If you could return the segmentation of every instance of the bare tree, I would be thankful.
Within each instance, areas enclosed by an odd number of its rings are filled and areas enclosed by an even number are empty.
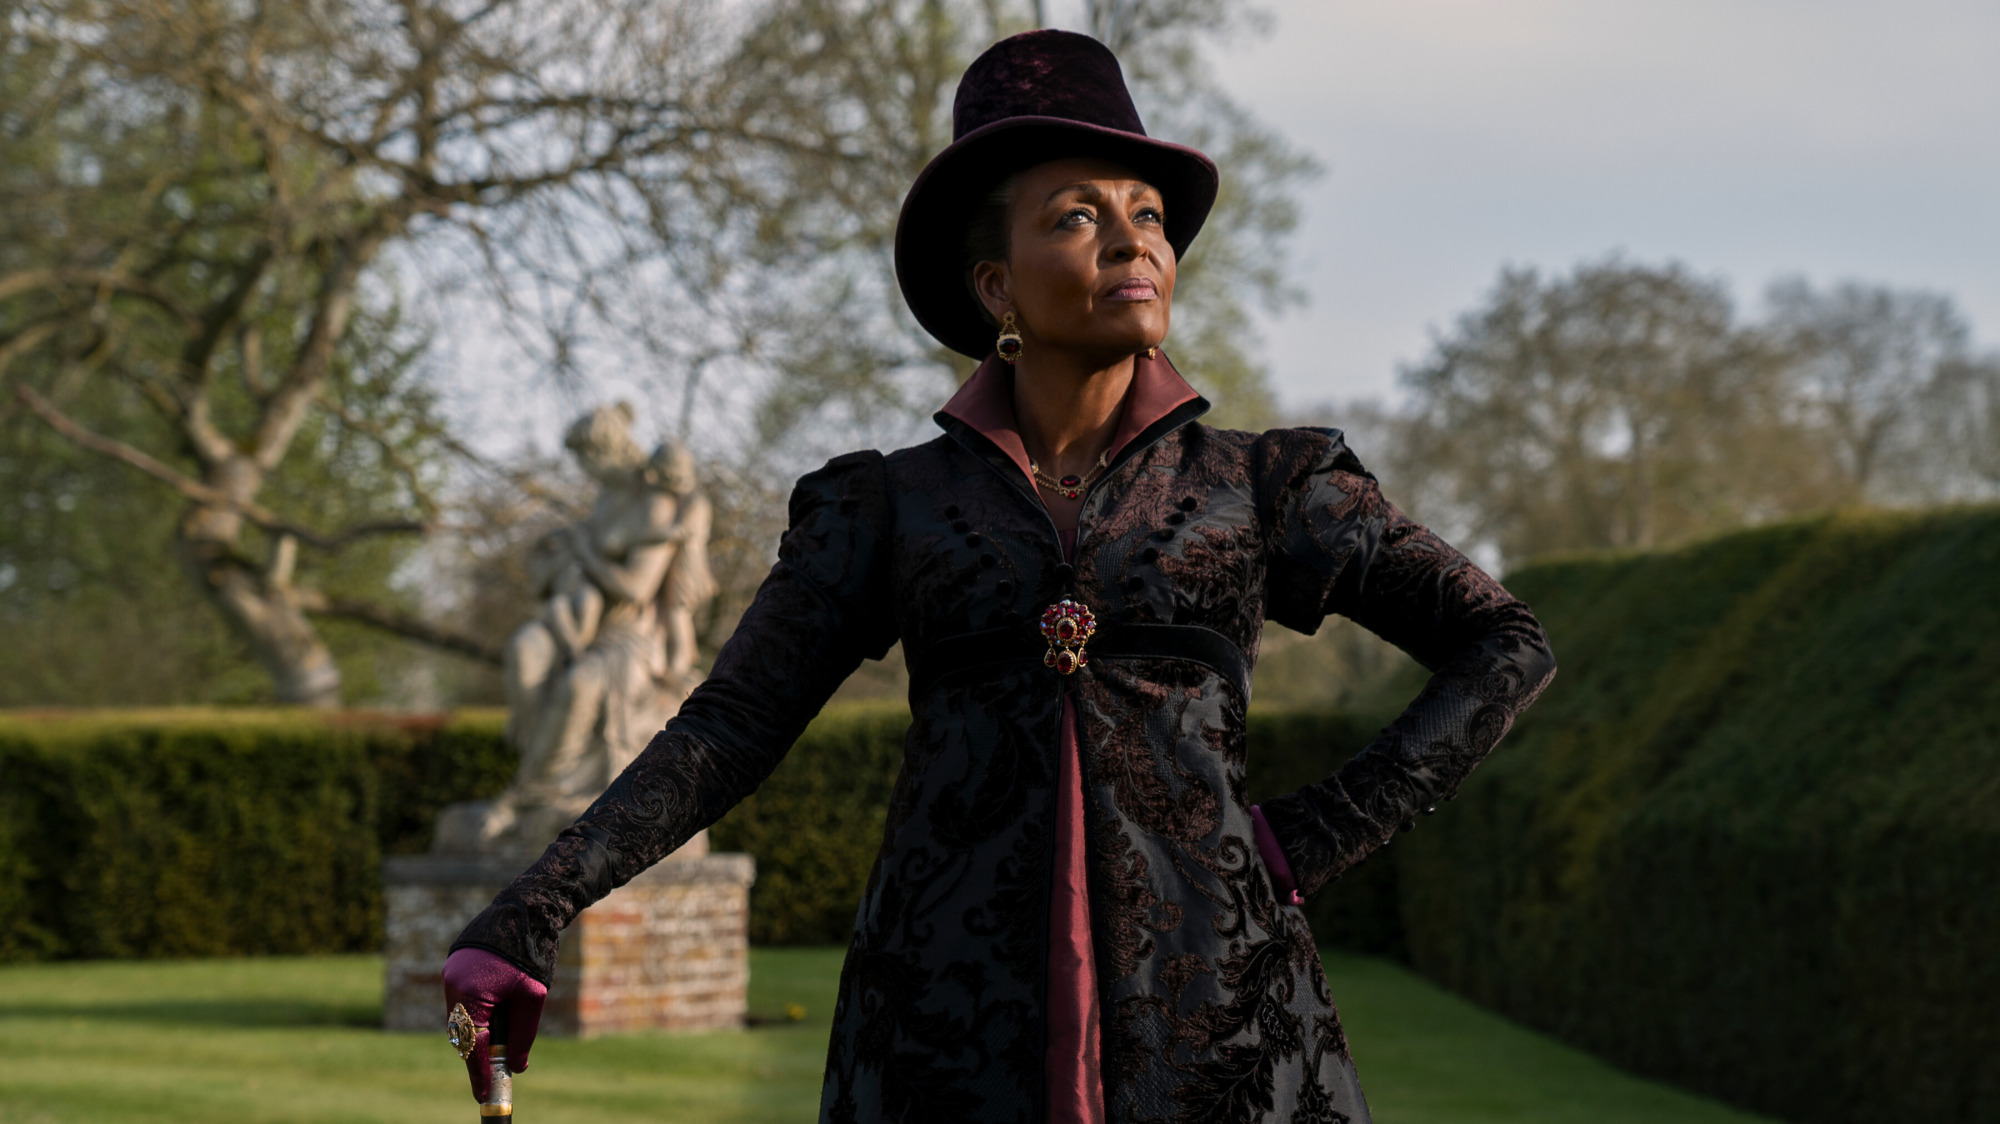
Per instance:
[[[1800,401],[1828,442],[1849,499],[1925,503],[1955,493],[1954,466],[1977,463],[1978,432],[1967,425],[1978,416],[1977,394],[1980,382],[1970,355],[1970,330],[1948,296],[1848,281],[1820,290],[1797,278],[1776,283],[1769,289],[1770,329],[1795,363]]]
[[[1827,502],[1828,484],[1788,410],[1786,357],[1756,332],[1738,326],[1726,291],[1675,266],[1652,268],[1613,260],[1545,280],[1533,270],[1506,269],[1485,306],[1465,315],[1435,343],[1432,356],[1402,373],[1412,404],[1389,463],[1422,516],[1497,547],[1509,562],[1553,551],[1606,547],[1649,547]]]
[[[634,180],[680,175],[677,161],[701,145],[696,76],[705,72],[699,8],[646,0],[525,4],[504,0],[315,0],[278,6],[219,0],[25,0],[4,13],[10,55],[36,61],[38,83],[12,90],[11,119],[58,154],[37,175],[9,181],[13,201],[66,231],[0,275],[0,372],[14,401],[68,440],[170,486],[185,504],[173,549],[181,567],[267,666],[282,701],[332,706],[339,698],[339,672],[310,618],[338,615],[483,657],[489,646],[379,605],[349,603],[295,583],[299,550],[333,552],[373,536],[419,534],[437,528],[440,514],[427,482],[412,477],[403,510],[323,526],[312,510],[278,511],[263,497],[312,416],[396,450],[377,419],[350,413],[331,392],[341,348],[367,298],[369,273],[386,248],[445,226],[488,248],[494,227],[540,221],[558,242],[574,217]],[[82,383],[109,380],[161,418],[172,441],[149,449],[92,430],[64,407]]]
[[[903,437],[967,365],[922,336],[897,297],[889,253],[898,203],[918,168],[949,140],[951,92],[972,55],[1045,14],[1020,0],[780,0],[720,10],[694,0],[311,0],[280,6],[237,0],[18,0],[0,18],[10,72],[0,89],[12,141],[49,155],[3,183],[16,240],[0,253],[0,376],[11,404],[75,445],[162,483],[184,504],[172,550],[182,569],[269,670],[281,700],[327,705],[339,698],[339,672],[313,621],[336,616],[485,659],[490,639],[314,585],[315,561],[382,537],[430,535],[455,519],[431,465],[439,458],[476,462],[431,416],[373,414],[342,390],[358,323],[393,308],[399,286],[419,295],[468,283],[497,305],[512,346],[573,387],[597,363],[649,367],[675,395],[678,433],[711,437],[702,451],[745,504],[762,503],[815,447]],[[1199,34],[1233,25],[1226,7],[1174,2],[1092,6],[1088,18],[1123,51],[1156,122],[1221,151],[1234,176],[1193,260],[1180,355],[1246,419],[1269,406],[1262,371],[1245,348],[1247,298],[1283,304],[1278,238],[1295,220],[1285,186],[1309,166],[1201,81]],[[303,437],[347,434],[408,468],[400,495],[338,522],[303,489],[274,489]],[[158,420],[154,430],[107,429],[78,407],[80,388],[114,390]],[[747,411],[749,429],[713,441],[717,411],[730,402]],[[740,586],[760,571],[746,545]]]
[[[1943,477],[1937,499],[1973,498],[1990,499],[2000,493],[2000,356],[1950,358],[1939,365],[1923,394],[1924,427],[1929,452],[1937,458]]]

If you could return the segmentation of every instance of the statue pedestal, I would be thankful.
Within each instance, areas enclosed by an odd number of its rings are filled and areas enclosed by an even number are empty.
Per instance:
[[[647,1029],[700,1030],[742,1026],[746,1012],[748,972],[747,905],[755,868],[751,855],[736,853],[668,857],[578,916],[563,935],[558,965],[540,1033],[582,1037]],[[533,859],[529,857],[426,855],[385,858],[385,1029],[443,1033],[445,1010],[440,974],[449,946],[466,924]]]

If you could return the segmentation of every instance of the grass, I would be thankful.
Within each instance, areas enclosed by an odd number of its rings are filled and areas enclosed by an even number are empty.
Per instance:
[[[378,1031],[381,962],[372,956],[83,963],[0,967],[0,1124],[117,1124],[124,1121],[272,1124],[476,1120],[458,1061],[438,1036],[390,1035]],[[1328,975],[1352,1037],[1362,1078],[1380,1124],[1485,1124],[1518,1120],[1548,1124],[1746,1124],[1759,1119],[1614,1070],[1591,1058],[1481,1011],[1385,961],[1328,954]],[[794,1122],[814,1119],[840,949],[762,947],[753,951],[751,1013],[772,1018],[789,1001],[806,1006],[804,1022],[690,1036],[639,1035],[582,1042],[544,1038],[515,1090],[523,1119],[538,1122]]]

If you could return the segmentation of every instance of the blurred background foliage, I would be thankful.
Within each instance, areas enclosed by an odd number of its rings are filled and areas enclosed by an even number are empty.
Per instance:
[[[534,6],[320,0],[276,8],[203,0],[15,0],[0,9],[0,615],[0,705],[275,701],[426,708],[497,700],[496,650],[528,607],[521,549],[588,500],[588,483],[547,451],[502,452],[443,398],[466,339],[481,338],[578,407],[599,402],[606,369],[639,388],[663,435],[694,447],[717,511],[714,556],[725,589],[701,621],[706,648],[720,643],[769,565],[791,479],[829,454],[923,439],[929,413],[970,366],[926,338],[901,306],[889,258],[895,217],[909,180],[949,138],[951,93],[966,63],[995,39],[1044,21],[1039,4],[962,0],[639,0]],[[1603,258],[1560,273],[1512,266],[1402,374],[1402,398],[1282,410],[1273,399],[1251,317],[1295,304],[1286,249],[1314,163],[1214,85],[1208,51],[1262,27],[1255,10],[1214,0],[1090,0],[1078,18],[1119,53],[1152,131],[1211,150],[1226,170],[1223,199],[1184,268],[1171,351],[1228,425],[1336,424],[1397,501],[1497,570],[1553,552],[1674,545],[1733,528],[1858,505],[1915,505],[1988,497],[2000,490],[2000,365],[1940,293],[1781,279],[1746,316],[1724,283],[1679,263]],[[1369,705],[1405,664],[1362,631],[1335,623],[1311,639],[1272,630],[1259,692],[1275,703]],[[894,657],[850,683],[846,698],[900,694]]]
[[[21,0],[0,11],[0,504],[0,615],[18,641],[0,655],[0,705],[204,702],[383,703],[420,708],[495,697],[498,642],[525,610],[517,549],[589,495],[571,470],[532,453],[493,461],[440,408],[434,340],[470,302],[497,317],[506,343],[579,402],[589,401],[592,354],[649,371],[677,438],[700,446],[718,514],[715,557],[726,588],[705,622],[710,647],[725,634],[768,564],[790,479],[820,456],[912,431],[970,366],[923,337],[897,298],[888,253],[902,191],[948,137],[955,78],[989,42],[1039,21],[1033,4],[780,1],[726,9],[694,0],[519,6],[324,0],[279,8],[212,2]],[[1139,65],[1131,79],[1156,128],[1232,158],[1232,181],[1189,272],[1179,355],[1215,395],[1221,419],[1259,425],[1275,413],[1246,310],[1284,304],[1282,237],[1298,220],[1286,188],[1314,169],[1206,80],[1199,43],[1244,21],[1229,4],[1106,2],[1086,6],[1090,26]]]

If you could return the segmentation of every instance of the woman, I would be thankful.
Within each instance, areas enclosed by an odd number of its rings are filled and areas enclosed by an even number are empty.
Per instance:
[[[1457,787],[1554,673],[1542,632],[1527,609],[1459,554],[1392,508],[1334,430],[1229,433],[1196,423],[1206,405],[1162,355],[1177,265],[1216,195],[1216,169],[1201,153],[1146,138],[1111,54],[1088,37],[1043,30],[1001,42],[969,67],[955,98],[955,141],[917,179],[898,223],[898,278],[916,318],[947,346],[985,361],[937,418],[946,435],[914,449],[842,456],[798,483],[779,560],[706,682],[628,771],[464,932],[446,970],[448,998],[495,1017],[519,1064],[567,920],[753,791],[837,685],[861,662],[904,643],[914,723],[840,983],[821,1109],[822,1121],[1367,1121],[1368,1113],[1299,903]],[[1332,611],[1352,617],[1427,663],[1434,679],[1396,723],[1330,778],[1253,810],[1242,801],[1249,671],[1266,618],[1309,633]]]

